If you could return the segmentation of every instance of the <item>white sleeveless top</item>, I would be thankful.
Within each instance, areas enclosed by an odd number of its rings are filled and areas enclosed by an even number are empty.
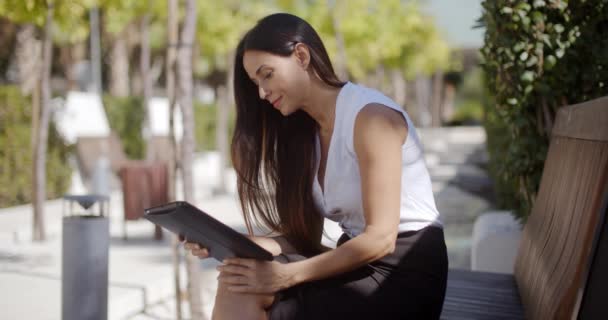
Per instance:
[[[375,90],[348,82],[339,92],[336,104],[334,127],[328,152],[324,182],[324,192],[321,188],[316,173],[313,185],[313,198],[320,211],[326,218],[338,222],[344,232],[351,237],[359,235],[364,229],[366,224],[364,216],[361,194],[361,182],[357,156],[354,150],[354,126],[357,114],[365,106],[371,103],[379,103],[401,112],[408,124],[408,135],[402,147],[401,194],[400,222],[398,228],[399,232],[418,230],[431,225],[442,227],[436,207],[429,174],[425,162],[421,143],[412,122],[406,112],[392,100],[381,93]],[[318,173],[320,162],[320,142],[317,134],[316,146],[318,155],[315,172]]]

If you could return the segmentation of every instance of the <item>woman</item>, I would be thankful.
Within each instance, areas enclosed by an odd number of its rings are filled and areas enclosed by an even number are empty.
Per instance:
[[[233,258],[221,265],[213,318],[219,319],[438,319],[444,299],[447,271],[447,257],[441,222],[435,206],[430,179],[425,165],[420,141],[409,117],[397,104],[377,91],[337,79],[320,37],[307,22],[290,14],[274,14],[264,18],[244,36],[238,46],[235,61],[234,82],[237,111],[236,126],[232,143],[232,158],[238,178],[238,191],[247,226],[251,233],[253,222],[261,223],[282,236],[250,238],[276,256],[272,262]],[[323,216],[338,222],[344,232],[334,250],[322,247]],[[201,258],[209,256],[204,244],[186,243],[185,247]]]

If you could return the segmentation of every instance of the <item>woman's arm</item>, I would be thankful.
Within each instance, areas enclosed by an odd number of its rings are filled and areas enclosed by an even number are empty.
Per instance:
[[[250,239],[260,246],[268,251],[274,256],[276,256],[282,253],[284,254],[297,253],[296,249],[287,241],[285,237],[281,236],[266,237],[264,236],[255,236],[245,235]]]
[[[335,249],[305,260],[289,264],[293,275],[295,284],[321,279],[347,272],[381,258],[388,254],[393,252],[397,234],[400,215],[400,210],[402,146],[407,136],[407,125],[403,116],[396,111],[381,105],[371,104],[362,109],[358,115],[355,123],[354,138],[355,152],[357,156],[360,169],[362,192],[362,199],[366,225],[364,231],[358,236],[352,239]]]

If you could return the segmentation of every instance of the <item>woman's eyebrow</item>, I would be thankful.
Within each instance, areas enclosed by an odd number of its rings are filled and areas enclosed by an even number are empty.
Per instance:
[[[261,65],[260,65],[256,71],[256,73],[254,74],[258,75],[263,67],[268,67],[264,64],[263,64]]]
[[[268,68],[268,66],[264,64],[263,64],[259,66],[255,73],[257,75],[259,74],[264,67]],[[257,82],[254,78],[250,78],[253,82],[257,84]]]

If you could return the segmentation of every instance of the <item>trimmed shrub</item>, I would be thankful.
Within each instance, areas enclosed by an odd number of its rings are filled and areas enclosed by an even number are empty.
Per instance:
[[[133,159],[143,159],[145,156],[145,142],[142,135],[142,129],[144,118],[143,99],[140,97],[114,97],[107,94],[103,96],[103,103],[111,130],[116,132],[122,143],[124,151],[128,158]]]
[[[32,202],[33,190],[32,180],[33,170],[33,165],[31,139],[32,111],[31,98],[22,96],[20,90],[14,86],[0,86],[0,207],[8,207]],[[58,198],[66,192],[70,186],[72,170],[68,163],[68,158],[73,148],[65,143],[58,133],[51,120],[49,127],[49,136],[47,152],[46,173],[46,198]]]

